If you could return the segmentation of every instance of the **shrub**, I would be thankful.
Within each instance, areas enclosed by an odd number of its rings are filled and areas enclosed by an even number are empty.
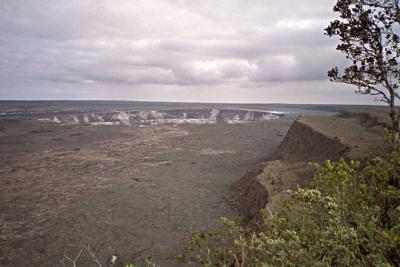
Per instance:
[[[271,212],[261,211],[263,220],[260,228],[256,231],[247,229],[242,225],[224,218],[222,220],[223,228],[216,233],[201,233],[197,231],[188,234],[185,249],[178,259],[191,263],[196,262],[206,266],[396,266],[400,266],[400,152],[393,152],[386,158],[376,158],[362,169],[357,161],[346,162],[343,158],[337,162],[327,161],[322,164],[313,164],[317,171],[310,185],[305,188],[298,187],[294,190],[287,191],[287,197],[279,203],[279,211]]]

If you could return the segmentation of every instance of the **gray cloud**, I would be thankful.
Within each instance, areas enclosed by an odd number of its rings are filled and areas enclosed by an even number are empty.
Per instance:
[[[335,42],[323,36],[323,29],[333,17],[331,10],[334,0],[283,0],[279,1],[265,0],[217,0],[213,1],[195,0],[68,0],[36,1],[7,0],[0,2],[0,98],[13,98],[13,89],[15,98],[32,97],[32,89],[38,97],[49,98],[116,98],[116,92],[126,92],[126,99],[151,100],[221,101],[221,96],[227,96],[226,101],[238,98],[244,101],[297,102],[290,94],[285,101],[277,91],[295,87],[297,81],[304,92],[310,94],[308,102],[313,102],[313,96],[307,86],[314,88],[316,83],[325,85],[315,89],[317,93],[324,90],[338,92],[338,86],[326,82],[326,72],[332,65],[344,65],[343,57],[334,51]],[[340,92],[353,101],[352,92],[346,89]],[[243,97],[243,92],[249,92],[247,96]],[[236,96],[228,97],[236,92]]]

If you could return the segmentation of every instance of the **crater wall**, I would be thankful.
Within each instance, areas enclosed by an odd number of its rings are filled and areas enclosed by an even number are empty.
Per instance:
[[[244,123],[258,121],[262,121],[279,118],[283,114],[259,110],[233,109],[172,109],[170,110],[157,110],[135,111],[120,111],[100,113],[91,112],[52,114],[47,117],[39,118],[40,121],[48,122],[66,125],[82,124],[99,125],[134,125],[138,126],[143,125],[176,124],[190,123],[188,124],[204,124],[227,123]]]
[[[327,159],[334,160],[344,157],[348,159],[365,161],[384,152],[380,135],[382,128],[371,127],[359,120],[359,116],[349,116],[344,118],[339,115],[334,117],[300,117],[291,126],[279,147],[270,159],[251,170],[234,185],[235,200],[242,212],[248,219],[257,221],[260,209],[266,208],[272,210],[276,208],[276,200],[280,199],[288,189],[294,189],[297,185],[304,186],[308,185],[313,176],[313,171],[308,162],[315,162],[320,163]]]

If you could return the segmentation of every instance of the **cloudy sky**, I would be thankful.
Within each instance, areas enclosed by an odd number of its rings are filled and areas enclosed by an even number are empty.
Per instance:
[[[336,41],[323,35],[323,30],[335,16],[332,12],[333,0],[126,0],[1,0],[0,5],[0,99],[100,99],[217,102],[276,102],[299,103],[373,103],[369,97],[354,95],[354,88],[329,82],[325,76],[331,66],[344,64],[344,56],[335,51]]]

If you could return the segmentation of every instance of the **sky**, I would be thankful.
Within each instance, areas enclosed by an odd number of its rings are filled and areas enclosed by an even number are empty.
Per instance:
[[[345,57],[335,50],[337,40],[324,36],[324,28],[337,16],[331,11],[335,0],[118,0],[1,0],[0,5],[0,100],[21,99],[64,99],[68,100],[85,99],[207,102],[288,103],[374,104],[374,100],[367,96],[359,96],[354,93],[355,87],[329,82],[326,73],[332,66],[345,66]]]

